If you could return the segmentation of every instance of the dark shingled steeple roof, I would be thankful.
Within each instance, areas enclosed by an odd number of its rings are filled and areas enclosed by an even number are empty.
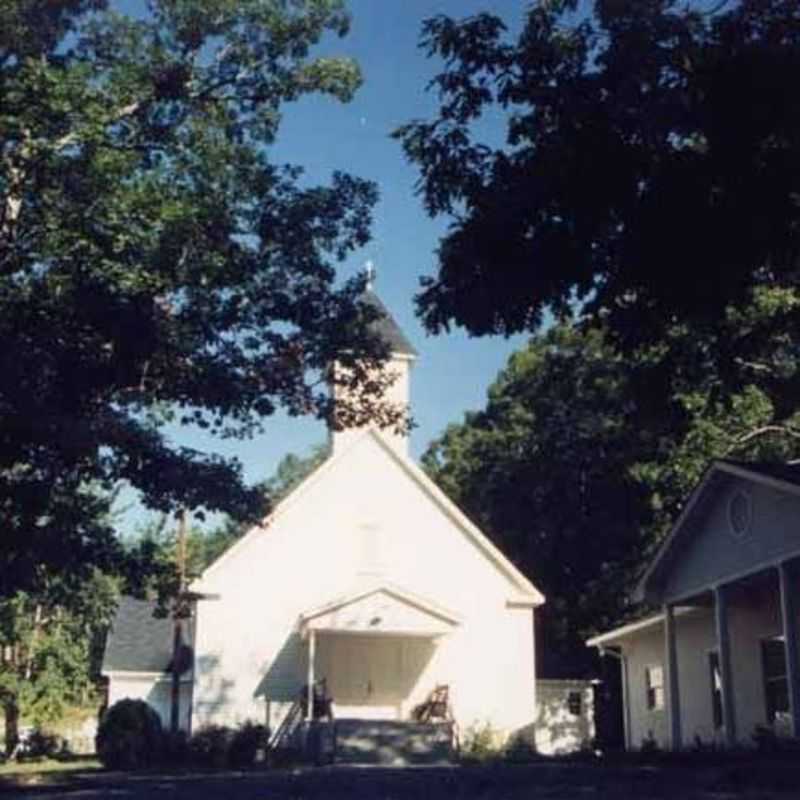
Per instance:
[[[173,622],[171,618],[157,618],[152,615],[156,607],[156,602],[122,597],[107,638],[102,667],[102,671],[168,672],[171,668],[173,649]],[[193,642],[192,619],[185,621],[184,641]]]
[[[379,312],[380,318],[374,321],[371,326],[371,330],[387,343],[393,353],[412,357],[416,357],[418,353],[408,340],[397,323],[386,308],[380,299],[371,288],[367,288],[361,298],[363,303]]]

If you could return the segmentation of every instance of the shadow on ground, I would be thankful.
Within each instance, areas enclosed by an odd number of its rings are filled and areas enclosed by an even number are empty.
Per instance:
[[[746,798],[750,800],[784,800],[796,796],[800,780],[800,767],[771,765],[762,777],[751,766],[719,769],[634,767],[620,768],[574,764],[556,765],[387,768],[351,767],[310,768],[291,771],[158,774],[87,773],[72,776],[63,785],[0,788],[1,797],[38,798],[53,798],[141,800],[158,796],[188,800],[326,800],[369,798],[380,800],[467,800],[496,800],[580,800],[718,800],[722,798]]]

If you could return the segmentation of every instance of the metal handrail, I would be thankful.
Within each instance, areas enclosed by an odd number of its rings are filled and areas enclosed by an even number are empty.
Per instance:
[[[301,716],[302,708],[301,698],[299,695],[295,700],[273,735],[269,738],[269,747],[273,748],[279,745],[291,732],[299,721],[296,717]]]

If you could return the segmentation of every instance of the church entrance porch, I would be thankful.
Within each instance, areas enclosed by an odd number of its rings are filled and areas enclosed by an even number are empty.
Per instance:
[[[307,643],[307,719],[311,720],[315,687],[323,685],[335,717],[366,720],[408,720],[415,704],[422,702],[434,687],[434,678],[428,669],[442,640],[460,623],[457,617],[433,603],[399,588],[384,584],[366,588],[301,615],[301,632]]]
[[[371,635],[320,633],[317,639],[314,673],[320,680],[324,680],[327,693],[332,702],[332,713],[337,719],[346,718],[377,720],[408,720],[426,668],[433,656],[438,642],[433,638],[390,635]]]

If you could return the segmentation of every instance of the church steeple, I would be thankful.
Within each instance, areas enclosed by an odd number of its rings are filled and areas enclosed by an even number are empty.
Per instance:
[[[407,410],[410,403],[410,371],[418,354],[388,310],[373,289],[375,278],[375,270],[372,262],[366,262],[366,288],[361,298],[361,302],[377,312],[377,317],[370,325],[371,332],[388,345],[391,355],[386,369],[396,377],[386,394],[386,401]],[[408,433],[398,433],[390,429],[380,431],[385,439],[401,454],[408,455]],[[360,432],[359,428],[332,432],[333,452],[338,451]]]
[[[370,329],[372,333],[384,341],[390,348],[393,357],[400,356],[416,360],[418,353],[410,343],[401,329],[379,297],[371,288],[367,288],[362,296],[361,303],[373,309],[378,313],[378,317],[371,324]]]

